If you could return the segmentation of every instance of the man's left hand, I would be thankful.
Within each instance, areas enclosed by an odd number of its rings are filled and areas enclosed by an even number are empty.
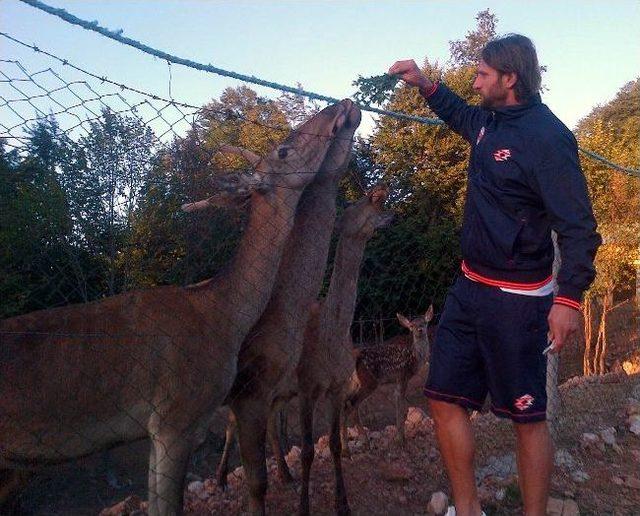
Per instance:
[[[578,330],[580,322],[581,312],[567,306],[559,304],[554,304],[549,312],[548,319],[549,328],[548,337],[549,341],[554,343],[554,346],[550,352],[559,352],[562,347],[573,334]]]

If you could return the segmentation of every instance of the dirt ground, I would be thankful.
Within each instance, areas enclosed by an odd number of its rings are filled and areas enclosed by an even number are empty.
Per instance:
[[[583,379],[573,381],[561,388],[565,412],[560,424],[561,430],[557,443],[561,464],[557,466],[552,483],[552,497],[575,499],[581,514],[640,515],[640,487],[628,478],[640,478],[640,438],[632,434],[625,425],[625,407],[632,390],[640,384],[640,375],[611,374],[594,381]],[[354,514],[426,514],[431,493],[440,490],[449,492],[440,456],[436,449],[432,421],[427,418],[413,432],[404,450],[390,444],[395,429],[391,427],[377,431],[372,428],[366,441],[355,439],[349,443],[355,450],[351,459],[345,459],[344,466],[350,503]],[[508,461],[514,442],[510,424],[489,414],[483,414],[473,419],[473,427],[478,440],[477,467],[480,474],[480,491],[485,511],[489,514],[520,514],[521,508],[514,463]],[[189,514],[240,514],[246,510],[246,499],[242,472],[238,471],[230,476],[230,488],[223,494],[210,482],[205,482],[204,493],[188,495],[186,504]],[[312,471],[312,512],[319,514],[333,514],[333,464],[326,448],[326,439],[320,439]],[[282,485],[275,477],[274,465],[270,461],[270,485],[267,498],[267,509],[269,514],[295,514],[297,509],[300,466],[296,453],[290,453],[288,457],[296,482],[290,486]],[[580,445],[583,432],[596,432],[612,426],[616,428],[617,451],[610,447],[586,448]],[[576,473],[586,473],[585,478],[575,479]]]
[[[560,389],[563,413],[556,447],[570,456],[570,467],[557,467],[552,486],[552,496],[575,499],[582,514],[640,515],[640,490],[631,479],[640,477],[640,438],[630,433],[625,425],[625,405],[632,389],[640,383],[640,375],[611,374],[601,378],[574,378],[563,384]],[[393,397],[389,388],[380,390],[362,406],[363,423],[370,429],[369,437],[351,441],[355,449],[352,458],[344,461],[347,489],[353,514],[425,514],[431,493],[441,490],[448,494],[447,480],[435,443],[431,421],[427,418],[401,451],[388,443],[394,428],[385,428],[393,423]],[[133,494],[146,499],[146,469],[149,446],[147,442],[140,442],[72,463],[49,468],[36,474],[20,497],[20,515],[93,515]],[[514,442],[510,424],[489,414],[482,414],[472,420],[478,442],[477,469],[488,473],[480,482],[484,505],[488,514],[518,514],[520,506],[515,471],[501,471],[509,461]],[[246,510],[245,486],[240,475],[231,477],[229,491],[222,493],[206,480],[213,476],[222,447],[222,433],[225,415],[222,410],[206,444],[192,457],[187,481],[204,480],[207,493],[187,494],[185,507],[190,514],[239,514]],[[333,466],[326,450],[320,449],[312,470],[312,513],[333,514]],[[610,365],[629,355],[629,350],[640,350],[634,312],[630,307],[610,328],[622,328],[616,334],[609,352]],[[291,486],[283,486],[271,475],[267,502],[269,514],[292,514],[297,512],[298,482]],[[585,449],[580,443],[583,432],[597,432],[608,427],[615,427],[620,454],[610,447]],[[582,354],[577,345],[563,350],[560,373],[561,381],[581,372]],[[421,393],[423,374],[412,381],[408,403],[428,413],[425,399]],[[296,406],[292,404],[289,420],[291,443],[297,444]],[[322,403],[318,409],[317,435],[323,435],[327,430]],[[299,464],[294,453],[290,457],[294,477],[299,476]],[[586,473],[589,479],[577,481],[572,476],[575,470]],[[237,450],[232,456],[232,468],[239,464]]]

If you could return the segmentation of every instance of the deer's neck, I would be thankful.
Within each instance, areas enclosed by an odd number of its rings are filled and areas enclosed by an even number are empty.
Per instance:
[[[204,311],[216,310],[216,316],[224,320],[226,326],[233,327],[239,334],[243,334],[253,325],[264,310],[270,297],[281,261],[285,244],[293,226],[296,207],[302,192],[286,188],[276,188],[270,195],[253,195],[248,222],[236,254],[225,275],[218,280],[209,282],[204,291],[203,302],[214,301],[216,306],[207,305]]]
[[[300,316],[307,315],[311,304],[317,299],[326,265],[336,212],[335,200],[337,189],[337,181],[320,177],[308,186],[300,200],[293,227],[285,246],[284,254],[268,310],[271,316],[288,320],[297,323]]]
[[[360,237],[345,237],[341,236],[338,242],[334,262],[334,266],[328,291],[325,301],[325,326],[332,328],[331,333],[339,337],[347,335],[351,326],[355,309],[357,294],[357,285],[360,268],[367,239]],[[341,342],[349,340],[341,338]]]
[[[419,362],[422,363],[426,360],[428,353],[428,340],[419,340],[414,342],[414,349],[415,347],[417,357]]]

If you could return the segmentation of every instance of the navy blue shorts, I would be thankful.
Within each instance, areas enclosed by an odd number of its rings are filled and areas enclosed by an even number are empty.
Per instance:
[[[470,409],[481,409],[488,392],[491,397],[491,409],[497,416],[509,418],[518,423],[544,421],[546,417],[546,356],[541,354],[547,345],[548,316],[554,296],[535,297],[504,292],[497,288],[478,283],[461,275],[449,291],[430,353],[429,373],[424,392],[427,397],[460,405]]]

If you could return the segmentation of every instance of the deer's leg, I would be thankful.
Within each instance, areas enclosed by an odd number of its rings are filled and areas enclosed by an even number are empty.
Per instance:
[[[232,448],[237,427],[237,421],[232,411],[229,411],[229,415],[225,432],[225,442],[222,456],[216,471],[216,481],[218,486],[225,490],[228,484],[227,483],[228,469],[229,455]]]
[[[281,402],[277,402],[270,410],[268,422],[268,436],[274,456],[276,460],[278,476],[280,480],[283,484],[289,484],[293,482],[293,478],[286,462],[284,456],[277,430],[277,426],[276,421],[279,414],[280,410],[285,404]]]
[[[374,392],[377,387],[377,383],[369,383],[365,384],[363,383],[357,393],[352,397],[351,402],[354,415],[354,421],[359,435],[366,435],[366,432],[360,416],[360,405],[365,400]],[[368,444],[368,439],[366,441]]]
[[[406,393],[408,382],[408,380],[404,379],[398,383],[395,390],[396,414],[396,427],[397,431],[396,436],[396,441],[403,447],[405,443],[405,423],[407,411]]]
[[[343,396],[338,392],[333,394],[331,399],[332,405],[332,411],[331,428],[329,444],[333,459],[335,475],[335,507],[337,514],[344,516],[350,514],[350,512],[342,470],[341,456],[342,452],[340,431],[341,427],[342,408],[344,404]]]
[[[150,512],[151,516],[160,515],[177,515],[182,514],[183,506],[183,486],[192,445],[192,431],[177,432],[173,427],[170,431],[160,431],[153,439],[153,443],[155,458],[155,484],[156,512]]]
[[[351,408],[350,404],[347,402],[343,402],[341,418],[340,438],[341,440],[341,455],[344,457],[350,457],[350,454],[348,444],[348,419]]]
[[[153,438],[150,444],[150,452],[148,472],[148,514],[158,514],[157,499],[156,472],[156,449]]]
[[[309,487],[311,467],[314,459],[313,424],[313,414],[316,398],[305,395],[300,395],[300,421],[302,428],[302,449],[301,453],[302,471],[302,482],[300,500],[299,514],[303,516],[308,516],[310,511],[309,502]]]
[[[233,407],[236,414],[241,457],[249,492],[249,513],[253,515],[265,515],[265,497],[268,485],[265,447],[269,404],[261,399],[250,399]]]

